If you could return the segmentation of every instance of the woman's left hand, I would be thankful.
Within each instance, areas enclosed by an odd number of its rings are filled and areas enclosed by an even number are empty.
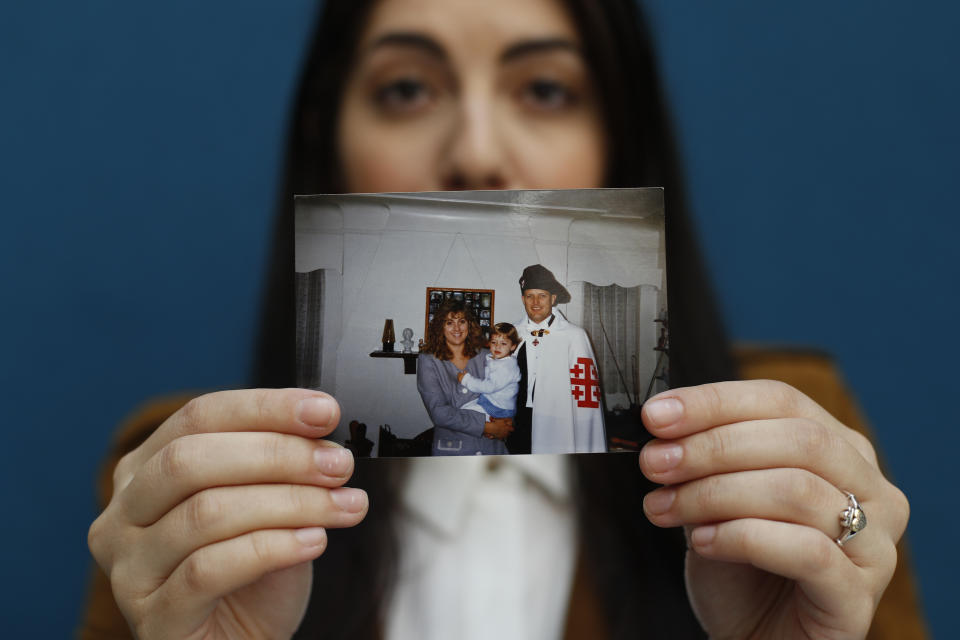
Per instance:
[[[790,386],[770,380],[717,383],[667,391],[646,402],[642,418],[656,439],[645,446],[640,455],[641,470],[652,481],[667,485],[648,494],[643,502],[647,516],[656,526],[686,526],[688,545],[686,567],[689,596],[699,620],[711,637],[826,638],[860,638],[865,636],[882,593],[893,575],[897,559],[896,545],[906,526],[910,508],[904,495],[881,474],[873,447],[865,437],[843,425],[810,399]],[[839,515],[850,505],[846,491],[855,495],[869,522],[865,529],[840,547],[835,540],[843,533]]]

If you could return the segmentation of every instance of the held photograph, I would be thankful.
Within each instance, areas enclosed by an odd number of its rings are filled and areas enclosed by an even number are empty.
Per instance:
[[[645,440],[638,410],[645,399],[668,387],[668,321],[662,188],[372,194],[307,195],[296,198],[297,385],[332,393],[341,404],[341,422],[331,437],[362,457],[386,457],[582,453],[639,450]]]

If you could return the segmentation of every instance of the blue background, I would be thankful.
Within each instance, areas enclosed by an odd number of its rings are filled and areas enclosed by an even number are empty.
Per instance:
[[[65,637],[79,618],[90,562],[84,538],[95,513],[93,477],[116,424],[139,403],[161,392],[243,385],[249,368],[286,113],[315,5],[308,0],[140,3],[39,1],[5,5],[0,18],[0,312],[3,457],[5,577],[19,595],[4,598],[4,627],[12,637]],[[958,5],[886,1],[775,3],[648,0],[701,236],[731,332],[739,340],[819,346],[833,353],[875,427],[883,456],[914,507],[909,533],[930,625],[939,637],[953,629],[960,526],[956,513],[955,453],[960,447],[955,410],[957,251],[956,161],[960,91],[956,80]]]

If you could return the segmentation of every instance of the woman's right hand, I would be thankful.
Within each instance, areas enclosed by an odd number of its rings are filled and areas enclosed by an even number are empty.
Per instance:
[[[502,440],[507,438],[514,429],[512,419],[508,418],[490,418],[484,424],[484,436],[493,439],[498,439]]]
[[[115,599],[138,638],[171,637],[289,637],[297,628],[305,612],[312,580],[311,561],[323,553],[326,543],[325,528],[354,526],[364,518],[369,501],[362,490],[341,487],[354,471],[350,451],[320,438],[332,432],[339,419],[339,408],[333,397],[307,389],[223,391],[196,398],[162,424],[142,445],[121,459],[113,474],[113,498],[90,528],[88,539],[93,556],[110,579]]]

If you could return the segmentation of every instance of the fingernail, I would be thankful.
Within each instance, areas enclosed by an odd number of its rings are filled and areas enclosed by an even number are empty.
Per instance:
[[[681,445],[677,444],[650,444],[643,449],[641,454],[643,458],[644,465],[648,470],[656,473],[660,473],[668,471],[678,466],[682,459],[683,455],[683,449]]]
[[[714,525],[708,525],[706,526],[698,527],[691,532],[691,542],[696,547],[704,547],[708,546],[712,543],[716,536],[717,527]]]
[[[647,494],[644,499],[643,504],[646,511],[652,515],[660,515],[667,512],[675,501],[676,495],[676,491],[672,489],[660,489]]]
[[[298,541],[306,547],[312,547],[319,546],[325,542],[326,538],[325,529],[320,527],[315,527],[311,528],[298,529],[294,534]]]
[[[342,510],[352,513],[356,513],[365,509],[367,505],[367,496],[365,492],[361,490],[352,488],[338,488],[330,492],[331,499]]]
[[[332,399],[324,397],[316,396],[301,400],[297,407],[297,415],[300,421],[308,425],[316,427],[323,427],[327,426],[334,413],[334,404]]]
[[[680,400],[673,398],[665,398],[645,403],[644,408],[650,426],[657,427],[665,427],[676,423],[683,416],[684,408]]]
[[[314,452],[314,460],[317,467],[321,472],[328,476],[335,477],[340,477],[345,476],[348,472],[352,463],[352,455],[349,449],[337,447],[319,447]]]

